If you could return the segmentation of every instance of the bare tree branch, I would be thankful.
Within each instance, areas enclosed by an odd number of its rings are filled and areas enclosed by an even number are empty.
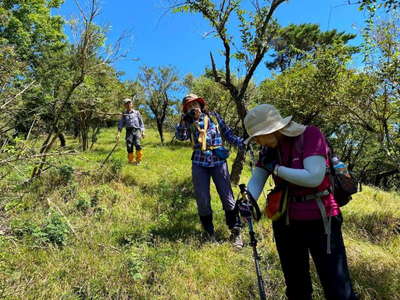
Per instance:
[[[27,85],[24,89],[10,99],[5,100],[5,102],[1,107],[0,105],[0,109],[3,109],[9,104],[16,99],[32,86],[35,82],[36,81],[32,81],[31,83]]]

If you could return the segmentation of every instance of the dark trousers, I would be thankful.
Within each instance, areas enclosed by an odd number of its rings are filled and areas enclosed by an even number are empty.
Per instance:
[[[210,188],[210,180],[212,179],[215,185],[224,209],[225,210],[226,222],[230,229],[242,227],[238,212],[235,208],[236,203],[231,186],[229,173],[226,161],[224,164],[212,167],[204,167],[192,164],[192,179],[197,203],[198,213],[200,217],[205,217],[213,215],[212,214]]]
[[[327,254],[327,236],[325,235],[322,220],[298,221],[291,220],[289,225],[285,225],[285,217],[273,223],[273,227],[274,235],[287,288],[286,293],[289,300],[293,299],[300,300],[307,299],[312,299],[312,287],[310,274],[309,255],[310,253],[314,262],[320,280],[323,287],[326,299],[331,300],[340,300],[357,299],[352,287],[348,269],[346,254],[341,231],[342,219],[341,215],[332,217],[331,230],[331,254]]]
[[[134,145],[137,151],[141,150],[141,143],[140,145],[141,139],[141,130],[136,128],[132,128],[128,127],[130,128],[126,128],[126,134],[125,141],[126,139],[127,152],[132,154],[133,150]]]

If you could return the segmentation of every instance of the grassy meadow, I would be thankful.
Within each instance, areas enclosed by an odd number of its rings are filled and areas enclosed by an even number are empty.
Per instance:
[[[17,169],[10,169],[11,175],[0,183],[0,298],[9,299],[258,299],[258,292],[251,246],[236,252],[227,241],[229,233],[225,224],[224,215],[214,185],[212,185],[213,205],[218,244],[204,243],[197,215],[191,180],[190,143],[175,143],[161,146],[156,131],[149,129],[143,142],[144,150],[143,164],[136,166],[127,164],[125,147],[122,138],[119,146],[105,165],[100,165],[114,145],[116,128],[103,130],[92,151],[51,160],[55,166],[44,173],[42,177],[27,185],[14,186],[14,182],[29,176],[32,166],[23,164]],[[400,299],[400,195],[365,186],[344,209],[344,236],[353,283],[362,299]],[[255,228],[259,241],[259,250],[262,255],[262,270],[266,283],[268,299],[284,299],[284,282],[271,232],[271,223],[264,218]],[[314,299],[324,299],[313,267]],[[247,166],[242,176],[242,182],[247,182],[251,170]],[[77,141],[68,139],[67,148],[78,148]],[[246,229],[242,234],[248,243],[248,234]],[[166,140],[171,141],[171,135],[167,134]],[[266,202],[261,198],[260,207]],[[234,187],[235,196],[239,190]]]

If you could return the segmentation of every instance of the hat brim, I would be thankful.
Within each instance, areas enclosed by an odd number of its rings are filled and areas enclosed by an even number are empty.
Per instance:
[[[306,127],[306,126],[303,125],[295,122],[293,121],[291,121],[288,125],[281,129],[280,132],[284,135],[290,137],[295,137],[301,134],[305,131]]]
[[[257,136],[270,134],[280,130],[289,124],[292,119],[292,116],[289,116],[281,120],[275,127],[271,128],[263,129],[256,132],[247,138],[244,142],[244,144],[248,144],[253,138]]]
[[[194,101],[196,101],[200,103],[200,105],[204,107],[205,103],[204,99],[202,98],[192,98],[194,99],[187,100],[183,107],[183,111],[185,112],[187,108],[188,104]]]

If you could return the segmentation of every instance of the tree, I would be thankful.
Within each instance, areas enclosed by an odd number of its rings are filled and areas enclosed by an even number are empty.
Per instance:
[[[366,41],[369,50],[366,54],[366,73],[376,81],[377,89],[370,96],[362,102],[355,102],[352,110],[358,114],[365,113],[367,118],[371,124],[372,130],[380,147],[379,151],[384,154],[385,160],[384,170],[382,170],[382,163],[379,167],[380,173],[376,175],[388,188],[388,177],[392,177],[400,173],[400,132],[399,128],[400,120],[400,48],[400,19],[399,15],[394,13],[388,21],[375,21],[368,32]]]
[[[23,68],[13,82],[17,82],[23,86],[27,86],[34,81],[37,85],[39,81],[38,75],[38,70],[40,63],[47,59],[49,53],[63,51],[66,46],[65,36],[62,30],[64,20],[60,17],[51,15],[49,10],[60,6],[63,1],[51,1],[38,0],[34,1],[0,1],[0,44],[3,49],[12,49],[16,64],[23,65]],[[37,113],[35,112],[27,118],[22,118],[23,122],[16,123],[17,118],[10,122],[8,126],[13,129],[24,132],[25,136],[28,134],[31,124]],[[28,94],[29,93],[24,93],[24,97]],[[22,108],[19,113],[23,112]],[[13,112],[18,114],[18,111]]]
[[[171,106],[174,102],[174,101],[170,93],[178,90],[179,88],[178,84],[179,80],[176,70],[171,67],[158,67],[157,69],[145,66],[140,69],[142,70],[138,77],[140,83],[143,87],[144,91],[145,102],[152,113],[153,116],[156,121],[157,127],[160,137],[161,143],[164,144],[163,125],[168,113],[170,112]]]
[[[112,66],[105,64],[98,67],[97,72],[88,75],[72,96],[71,101],[70,120],[74,120],[72,129],[76,136],[79,135],[83,151],[91,149],[97,140],[97,137],[100,132],[100,128],[105,126],[106,122],[113,119],[117,114],[116,105],[125,93],[125,89],[123,85],[118,79],[118,75]]]
[[[17,113],[21,106],[21,96],[34,85],[34,82],[26,83],[19,79],[24,75],[25,68],[25,64],[18,60],[18,56],[15,52],[13,47],[9,45],[0,44],[0,130],[0,180],[2,180],[9,175],[11,170],[15,167],[14,163],[26,156],[30,156],[27,145],[15,138],[14,127],[14,121]]]
[[[308,55],[313,55],[320,47],[333,47],[338,44],[345,44],[357,35],[344,33],[333,30],[322,32],[317,24],[302,24],[298,25],[292,24],[290,25],[279,29],[277,36],[273,40],[272,45],[274,52],[270,55],[275,59],[266,63],[267,68],[275,70],[279,69],[280,72],[294,65],[298,61],[304,58]],[[357,47],[347,46],[349,53],[354,53],[357,51]]]
[[[29,83],[25,88],[22,81],[17,78],[24,74],[25,64],[19,61],[13,47],[9,45],[0,44],[0,89],[1,93],[0,100],[0,143],[4,145],[6,141],[6,137],[14,128],[13,124],[20,100],[20,95],[33,85]]]
[[[50,9],[57,8],[65,1],[61,0],[34,0],[28,1],[14,0],[0,1],[0,13],[2,16],[0,26],[0,38],[2,42],[14,47],[19,60],[27,62],[29,66],[33,71],[46,51],[56,51],[66,46],[65,37],[62,28],[64,21],[60,16],[51,16]]]
[[[355,76],[353,71],[347,70],[346,63],[350,58],[346,50],[339,46],[332,49],[319,49],[314,55],[310,55],[297,62],[294,66],[275,76],[262,82],[260,86],[260,99],[270,99],[270,102],[277,106],[283,115],[293,115],[296,120],[304,124],[308,124],[312,123],[321,127],[326,130],[332,131],[333,129],[326,127],[326,123],[330,124],[335,123],[334,128],[345,122],[346,117],[342,118],[342,109],[343,105],[350,101],[345,95],[345,90],[347,92],[349,79]]]
[[[104,43],[105,33],[103,29],[95,24],[94,22],[99,13],[99,8],[97,0],[89,0],[89,7],[87,11],[82,10],[77,1],[76,2],[81,13],[81,22],[76,22],[73,24],[75,29],[74,32],[77,37],[77,44],[71,44],[67,53],[53,52],[49,52],[49,60],[45,60],[42,66],[49,64],[54,64],[59,68],[64,70],[61,74],[68,74],[67,78],[60,78],[60,82],[55,81],[49,86],[53,87],[54,95],[50,104],[51,108],[51,120],[48,124],[46,137],[40,149],[40,153],[43,157],[39,165],[35,167],[32,173],[32,178],[39,176],[47,158],[43,154],[48,152],[57,138],[64,129],[64,113],[71,105],[71,98],[76,89],[82,84],[87,76],[96,71],[98,67],[110,60],[110,55],[100,55],[99,52]],[[43,76],[48,80],[53,79],[48,76]],[[49,70],[49,68],[43,68],[43,70]]]
[[[237,112],[242,122],[243,129],[244,128],[243,121],[247,112],[246,105],[246,92],[254,73],[270,46],[271,41],[277,33],[277,26],[272,17],[276,9],[286,0],[274,0],[268,1],[271,5],[260,6],[258,1],[254,2],[252,11],[245,10],[240,0],[225,1],[197,0],[185,0],[174,6],[174,12],[187,12],[200,13],[204,18],[208,20],[217,38],[222,42],[225,65],[223,74],[218,72],[212,54],[210,54],[214,80],[226,88],[230,93],[235,102]],[[241,84],[237,86],[232,82],[231,61],[233,57],[243,64],[246,71]],[[235,183],[239,182],[245,156],[245,150],[239,150],[232,167],[231,180]],[[235,34],[229,32],[228,27],[234,13],[239,21],[239,40],[235,40]],[[233,49],[238,49],[234,54]]]
[[[400,1],[398,0],[360,0],[355,3],[359,4],[360,9],[365,9],[371,12],[374,12],[377,8],[384,7],[387,11],[394,10],[395,10],[400,7]]]

